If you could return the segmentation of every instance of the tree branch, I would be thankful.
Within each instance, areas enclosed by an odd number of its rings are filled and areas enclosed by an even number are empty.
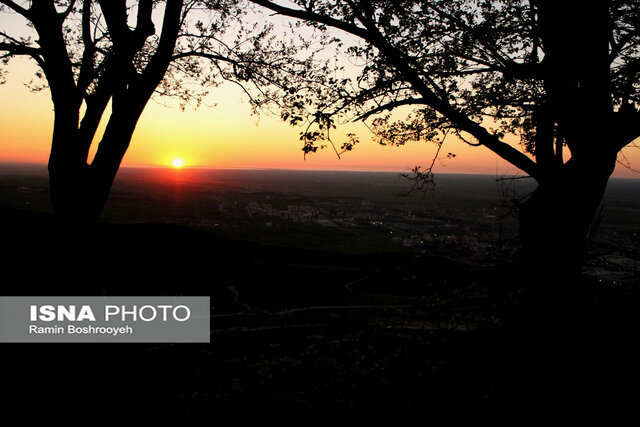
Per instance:
[[[284,15],[299,19],[321,23],[347,32],[357,36],[376,47],[398,73],[401,78],[411,85],[413,89],[421,95],[423,104],[429,105],[452,122],[453,126],[472,135],[482,144],[501,157],[535,178],[540,178],[540,172],[535,162],[527,156],[499,139],[496,135],[490,134],[484,127],[470,119],[467,115],[450,104],[446,98],[441,98],[436,95],[422,78],[422,71],[415,68],[412,60],[385,39],[378,29],[370,14],[366,16],[359,12],[355,5],[351,2],[354,13],[362,24],[364,28],[318,13],[285,7],[265,0],[249,0],[252,2]],[[504,59],[500,62],[504,64]]]
[[[428,103],[421,99],[415,98],[407,98],[401,100],[393,101],[374,108],[355,118],[353,121],[363,121],[371,116],[379,113],[386,110],[390,111],[398,107],[408,105],[417,105],[421,104],[424,105],[428,105]]]
[[[32,46],[28,46],[26,43],[16,39],[1,31],[0,32],[0,36],[4,38],[9,41],[4,41],[0,42],[0,51],[4,51],[8,52],[10,56],[14,55],[29,56],[36,60],[40,66],[42,63],[41,50],[38,48]]]
[[[425,2],[425,6],[431,9],[445,18],[454,23],[462,28],[476,40],[491,56],[505,67],[514,62],[509,58],[504,56],[499,50],[485,42],[484,38],[477,35],[477,31],[473,28],[469,26],[459,18],[452,15],[442,10],[429,2]]]
[[[183,4],[183,0],[167,0],[163,21],[162,30],[156,52],[150,60],[142,74],[141,79],[143,81],[150,78],[150,86],[154,82],[156,86],[161,80],[172,58],[174,51],[181,19],[181,12]],[[149,96],[153,93],[153,88],[148,92]]]
[[[640,112],[632,112],[619,112],[614,114],[613,123],[616,137],[614,143],[615,144],[614,149],[619,151],[626,146],[631,143],[636,139],[640,137]]]
[[[214,61],[220,61],[230,63],[235,65],[239,65],[239,62],[230,58],[221,55],[210,53],[194,51],[189,51],[187,52],[181,52],[176,54],[171,57],[171,60],[176,60],[185,58],[190,57],[200,57]]]
[[[77,0],[71,0],[68,6],[65,10],[65,11],[60,14],[62,21],[64,21],[73,10],[74,7]],[[91,0],[89,0],[90,3]]]
[[[411,61],[402,53],[389,44],[374,26],[374,22],[365,18],[362,22],[367,28],[370,36],[368,41],[378,48],[389,61],[422,97],[424,103],[430,106],[450,120],[454,126],[473,135],[479,142],[501,157],[535,178],[539,178],[539,171],[536,163],[524,154],[502,141],[495,135],[489,133],[486,129],[450,104],[447,99],[436,96],[420,77],[420,72],[411,66]]]
[[[27,45],[8,43],[4,42],[0,42],[0,51],[4,51],[8,52],[11,56],[16,55],[27,56],[31,57],[37,61],[39,65],[42,65],[42,58],[40,55],[40,49],[33,47],[25,46]]]
[[[15,12],[19,14],[28,19],[30,19],[30,10],[24,8],[13,1],[9,0],[0,0],[0,4],[2,4],[8,7]]]
[[[295,9],[279,5],[267,0],[248,0],[253,3],[257,4],[273,11],[279,14],[307,21],[316,22],[340,29],[346,32],[357,36],[366,39],[368,35],[367,29],[314,12],[310,9],[305,10]]]
[[[94,77],[95,73],[94,61],[95,49],[95,43],[92,38],[91,29],[91,24],[92,0],[84,0],[83,3],[81,28],[82,36],[82,40],[84,47],[82,61],[79,73],[77,86],[82,93],[85,93],[87,89]]]
[[[146,38],[151,35],[155,34],[155,27],[152,21],[153,0],[140,0],[138,6],[137,20],[136,25],[135,32],[137,36]]]
[[[127,34],[129,30],[127,26],[126,0],[97,0],[103,13],[107,27],[113,41],[115,52],[124,51],[128,40]]]
[[[49,84],[52,100],[56,109],[56,117],[58,117],[58,111],[63,109],[68,110],[66,114],[77,116],[77,109],[82,101],[82,96],[77,90],[73,67],[66,44],[63,26],[53,1],[39,1],[33,2],[29,11],[33,25],[39,37],[38,42],[43,60],[42,67]]]
[[[103,84],[98,91],[86,99],[86,110],[81,121],[77,134],[78,136],[78,142],[81,146],[84,152],[83,155],[85,159],[88,157],[90,147],[99,125],[105,109],[111,96],[108,86]]]

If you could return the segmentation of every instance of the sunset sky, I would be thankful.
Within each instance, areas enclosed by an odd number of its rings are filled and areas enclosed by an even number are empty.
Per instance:
[[[383,147],[374,142],[368,129],[358,123],[339,126],[335,134],[335,140],[339,146],[347,132],[356,132],[362,143],[339,159],[329,147],[304,159],[299,138],[301,128],[291,127],[274,114],[263,114],[258,117],[251,116],[248,103],[239,89],[231,85],[223,86],[212,91],[205,103],[215,107],[204,105],[196,110],[188,108],[183,112],[177,106],[167,107],[151,100],[139,122],[129,149],[123,161],[123,166],[170,166],[175,159],[181,159],[186,167],[243,168],[276,168],[354,170],[408,171],[417,165],[428,165],[435,154],[434,144],[416,143],[401,147]],[[32,79],[35,68],[25,59],[17,59],[10,65],[6,83],[0,87],[0,162],[46,163],[49,155],[53,116],[53,110],[47,89],[34,94],[24,85]],[[503,161],[483,147],[471,147],[450,137],[442,151],[445,156],[449,151],[456,154],[455,159],[445,159],[438,163],[435,171],[449,173],[480,173],[504,175],[521,174],[517,169]],[[640,149],[628,148],[624,153],[636,168],[640,168]],[[640,174],[619,166],[614,176],[640,178]]]

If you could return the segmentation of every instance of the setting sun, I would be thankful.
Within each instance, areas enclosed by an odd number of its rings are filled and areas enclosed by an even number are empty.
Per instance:
[[[178,158],[172,160],[172,166],[175,168],[179,168],[183,167],[184,163],[182,159]]]

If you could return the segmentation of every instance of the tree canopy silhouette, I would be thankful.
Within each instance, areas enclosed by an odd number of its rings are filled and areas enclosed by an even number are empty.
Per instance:
[[[312,152],[330,139],[328,133],[338,120],[368,120],[379,143],[401,145],[409,141],[433,141],[440,147],[446,134],[454,133],[469,144],[485,147],[535,179],[539,185],[533,194],[520,205],[521,240],[531,261],[552,268],[579,267],[588,230],[600,203],[608,180],[616,165],[618,153],[640,136],[640,3],[635,0],[599,0],[594,2],[537,0],[391,0],[299,0],[287,1],[250,0],[276,13],[290,17],[327,35],[326,43],[360,65],[354,76],[353,65],[342,63],[335,68],[345,78],[323,77],[301,85],[285,99],[283,118],[294,124],[306,121],[311,126],[302,134],[306,152]],[[430,179],[432,170],[415,169],[421,179]],[[411,109],[407,117],[398,120],[399,113]],[[346,143],[342,149],[350,149],[352,144]],[[565,146],[571,155],[565,159]]]
[[[260,96],[249,96],[253,107],[269,101],[271,89],[280,85],[279,80],[287,66],[296,62],[283,44],[268,38],[270,25],[246,24],[243,20],[246,11],[237,0],[39,0],[24,2],[0,0],[0,14],[24,25],[17,35],[0,31],[0,57],[5,65],[16,56],[30,57],[39,67],[32,89],[49,88],[55,113],[49,168],[52,205],[57,215],[72,222],[96,222],[102,210],[122,159],[128,147],[138,120],[150,97],[165,96],[177,98],[183,106],[187,103],[198,104],[210,88],[225,80],[240,84],[248,95],[254,89]],[[111,104],[104,135],[96,135],[100,123]],[[91,144],[100,136],[94,159],[88,160]]]
[[[433,141],[440,147],[446,135],[455,134],[472,145],[485,147],[534,178],[540,185],[520,206],[521,241],[532,263],[574,271],[579,267],[588,232],[621,150],[639,137],[640,9],[638,0],[600,0],[586,5],[579,1],[469,0],[398,1],[380,0],[292,0],[288,1],[248,0],[262,8],[297,20],[299,27],[310,26],[321,35],[315,52],[307,31],[300,31],[296,39],[274,34],[273,27],[247,24],[247,4],[238,0],[138,0],[43,0],[19,3],[11,0],[0,0],[3,13],[12,13],[25,21],[25,34],[0,34],[0,49],[4,61],[16,56],[30,56],[40,67],[54,104],[55,118],[49,166],[53,209],[63,217],[95,221],[100,213],[137,122],[148,100],[155,95],[176,96],[183,102],[198,102],[202,87],[213,86],[224,79],[258,88],[250,98],[254,106],[276,102],[282,107],[282,118],[293,124],[308,123],[301,137],[305,154],[313,152],[328,141],[335,122],[346,118],[368,121],[379,143],[401,145],[409,141]],[[87,158],[100,121],[110,102],[112,111],[92,162]],[[335,152],[348,151],[359,141],[353,134]],[[421,178],[430,179],[432,170],[415,170]],[[331,46],[338,50],[341,56],[326,58]],[[408,118],[399,119],[400,112],[409,110]],[[317,61],[318,50],[325,55],[325,61]],[[339,62],[346,56],[352,63]]]

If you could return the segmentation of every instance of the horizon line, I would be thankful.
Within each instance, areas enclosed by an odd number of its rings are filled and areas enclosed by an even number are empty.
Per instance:
[[[349,172],[353,173],[357,172],[368,173],[383,173],[412,174],[412,170],[407,170],[403,171],[399,170],[361,169],[343,169],[317,168],[273,167],[233,167],[211,166],[184,166],[177,168],[167,165],[156,165],[149,164],[145,165],[121,165],[119,169],[159,169],[171,171],[190,170],[234,170],[257,171],[285,171],[308,172]],[[47,164],[40,162],[26,162],[4,161],[0,160],[0,165],[26,166],[47,168]],[[504,174],[494,174],[478,172],[434,172],[434,175],[469,175],[498,176],[507,176]],[[511,174],[507,175],[512,177],[533,178],[528,175]]]
[[[307,172],[323,172],[368,173],[383,173],[412,174],[412,170],[403,171],[367,169],[346,169],[314,168],[310,169],[300,168],[274,167],[232,167],[210,166],[184,166],[177,168],[167,165],[121,165],[119,169],[161,169],[170,171],[191,170],[216,170],[261,171],[284,171]],[[443,172],[439,171],[432,174],[437,175],[468,175],[509,177],[527,179],[535,179],[529,175],[521,174],[497,174],[477,172]],[[47,163],[35,162],[26,162],[4,161],[0,160],[0,165],[26,166],[47,168]],[[630,176],[611,176],[610,179],[640,180],[640,174],[636,177]]]

